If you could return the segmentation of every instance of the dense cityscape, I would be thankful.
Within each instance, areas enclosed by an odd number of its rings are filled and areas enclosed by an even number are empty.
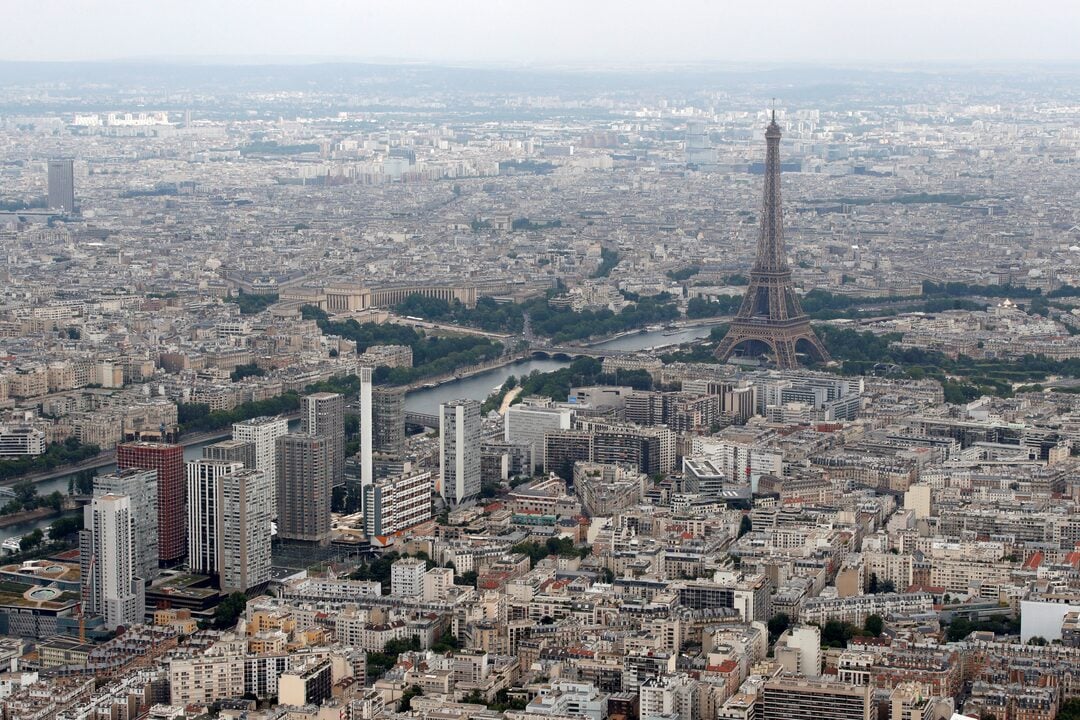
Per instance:
[[[1070,66],[1003,69],[668,68],[636,72],[465,68],[429,64],[187,65],[0,62],[0,720],[576,720],[990,720],[1080,718],[1080,73]]]

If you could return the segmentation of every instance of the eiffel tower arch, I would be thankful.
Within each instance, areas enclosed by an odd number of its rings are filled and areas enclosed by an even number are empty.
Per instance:
[[[767,143],[763,205],[756,261],[750,272],[749,284],[739,310],[714,354],[719,360],[728,360],[739,346],[765,347],[771,350],[777,366],[785,370],[798,366],[797,355],[800,349],[821,361],[830,361],[829,354],[811,327],[793,286],[791,270],[787,263],[784,243],[780,186],[780,164],[779,147],[781,135],[774,113],[765,135]]]

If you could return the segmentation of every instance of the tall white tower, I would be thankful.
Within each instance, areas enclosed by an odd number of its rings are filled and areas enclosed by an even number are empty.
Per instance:
[[[480,446],[481,438],[480,403],[474,400],[456,400],[440,406],[440,470],[439,493],[445,501],[455,506],[478,497],[481,490]]]
[[[214,460],[200,459],[187,462],[188,528],[188,561],[190,569],[194,572],[213,575],[219,572],[218,555],[221,529],[219,518],[222,512],[220,485],[222,477],[240,471],[243,467],[242,463]]]
[[[271,417],[263,416],[233,424],[233,439],[252,443],[255,447],[255,469],[262,471],[267,477],[271,490],[271,516],[277,518],[277,502],[276,497],[278,472],[277,461],[276,439],[288,433],[288,421],[281,416]]]
[[[359,393],[360,409],[359,427],[360,435],[361,470],[361,501],[362,503],[366,488],[373,483],[373,417],[372,394],[372,368],[363,366],[360,370],[360,389]]]
[[[244,592],[269,582],[271,566],[271,536],[270,491],[267,478],[262,471],[243,469],[219,477],[217,485],[217,536],[217,565],[222,593]]]
[[[125,495],[129,497],[137,541],[135,547],[135,574],[144,581],[151,581],[159,575],[158,565],[159,545],[158,470],[125,469],[113,474],[94,477],[93,486],[94,495]]]
[[[136,547],[135,524],[130,497],[124,495],[107,494],[94,497],[84,509],[85,529],[80,532],[80,562],[84,587],[84,612],[103,615],[105,627],[110,630],[143,622],[145,613],[144,582],[136,574]]]

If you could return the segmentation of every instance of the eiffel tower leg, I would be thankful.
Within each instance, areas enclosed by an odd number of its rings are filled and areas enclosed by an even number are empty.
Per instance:
[[[811,332],[806,335],[801,336],[795,340],[796,344],[800,340],[805,340],[811,347],[811,355],[814,355],[819,362],[831,362],[831,356],[816,333]]]
[[[777,367],[783,369],[792,369],[797,367],[795,347],[795,340],[790,338],[778,338],[773,343]]]
[[[721,361],[725,361],[729,358],[737,344],[743,340],[743,338],[739,338],[729,331],[722,340],[714,351],[714,357]]]

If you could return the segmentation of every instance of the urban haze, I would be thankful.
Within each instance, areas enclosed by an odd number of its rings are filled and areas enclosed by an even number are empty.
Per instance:
[[[76,0],[5,7],[0,26],[0,720],[1074,720],[1080,716],[1080,7],[1066,2],[765,3],[650,2],[144,2]]]

